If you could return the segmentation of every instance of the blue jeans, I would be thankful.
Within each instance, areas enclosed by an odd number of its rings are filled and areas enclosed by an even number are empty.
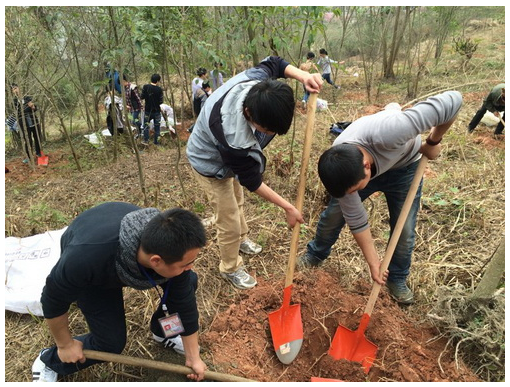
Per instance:
[[[132,120],[136,127],[139,135],[142,134],[141,129],[141,123],[139,118],[140,116],[140,110],[136,110],[138,111],[132,111]]]
[[[323,73],[322,76],[323,79],[327,81],[326,82],[336,87],[336,86],[332,80],[331,79],[331,73]]]
[[[377,191],[383,192],[386,198],[390,217],[390,229],[392,233],[405,200],[419,162],[419,160],[408,166],[389,171],[371,180],[366,187],[358,192],[362,201]],[[422,182],[421,182],[416,195],[389,266],[389,272],[388,281],[393,282],[405,281],[410,272],[411,258],[415,242],[415,228],[417,215],[420,205]],[[338,238],[341,231],[345,224],[338,198],[331,198],[328,207],[321,213],[315,237],[307,246],[308,253],[320,260],[325,260],[331,252],[331,248]]]
[[[160,134],[160,126],[161,114],[160,110],[155,112],[145,112],[144,119],[144,128],[143,132],[144,136],[144,141],[148,143],[149,137],[149,124],[152,119],[154,120],[154,144],[158,144],[158,138]]]

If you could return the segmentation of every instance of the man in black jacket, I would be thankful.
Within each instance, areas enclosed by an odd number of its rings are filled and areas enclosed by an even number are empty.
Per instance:
[[[35,150],[36,156],[41,157],[41,149],[35,114],[37,108],[30,96],[25,96],[21,97],[18,85],[16,84],[12,84],[12,90],[14,97],[14,105],[16,112],[18,124],[24,137],[25,149],[28,158],[23,160],[23,162],[27,163],[35,144]]]
[[[158,145],[158,138],[160,133],[161,110],[160,106],[163,102],[163,90],[158,85],[161,79],[160,74],[153,74],[151,77],[151,83],[143,86],[140,98],[145,100],[144,119],[144,130],[143,132],[144,138],[141,144],[148,145],[149,137],[149,124],[152,119],[154,120],[154,144]]]
[[[141,209],[129,203],[113,202],[99,205],[80,214],[70,225],[61,238],[61,256],[47,278],[41,299],[44,315],[56,345],[41,351],[32,368],[34,381],[56,381],[58,375],[68,375],[99,362],[85,358],[83,348],[120,354],[126,345],[127,333],[123,297],[123,287],[127,286],[141,290],[155,287],[161,299],[160,306],[151,318],[151,330],[156,341],[172,346],[177,345],[174,349],[185,354],[186,364],[195,371],[187,377],[201,381],[206,367],[199,354],[198,337],[198,313],[195,296],[197,277],[191,269],[200,250],[206,243],[205,231],[199,218],[191,212],[177,208],[161,212],[154,208]],[[69,329],[68,310],[74,301],[87,320],[90,332],[83,335],[73,337]]]

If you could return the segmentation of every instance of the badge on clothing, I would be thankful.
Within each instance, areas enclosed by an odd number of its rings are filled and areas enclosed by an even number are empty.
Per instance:
[[[166,338],[174,336],[184,332],[184,328],[178,313],[174,313],[174,314],[160,318],[158,320],[160,324]]]

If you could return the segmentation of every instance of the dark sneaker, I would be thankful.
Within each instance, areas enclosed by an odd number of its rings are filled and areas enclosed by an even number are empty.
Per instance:
[[[225,273],[221,272],[220,275],[225,279],[229,281],[236,287],[240,289],[248,289],[252,288],[257,285],[257,281],[248,273],[247,274],[246,270],[242,267],[233,273]]]
[[[472,128],[468,127],[467,130],[468,135],[469,134],[473,133],[474,129],[475,128]]]
[[[392,298],[396,301],[401,304],[406,304],[406,305],[414,303],[414,297],[413,293],[406,284],[405,281],[399,282],[393,282],[387,281],[386,285],[387,285],[390,294]]]
[[[306,253],[299,257],[298,260],[298,265],[302,267],[316,267],[320,266],[323,262],[324,261],[312,255],[308,252],[306,252]]]
[[[153,339],[157,342],[162,344],[166,348],[170,348],[172,349],[179,354],[184,355],[185,355],[184,347],[183,344],[182,339],[180,335],[174,337],[168,338],[163,338],[153,334]]]
[[[57,373],[45,365],[40,358],[44,350],[40,352],[40,353],[34,362],[32,368],[32,372],[33,382],[56,382],[58,377]]]

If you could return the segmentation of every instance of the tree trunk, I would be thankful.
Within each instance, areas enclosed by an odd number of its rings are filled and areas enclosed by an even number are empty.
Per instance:
[[[144,173],[138,148],[134,140],[128,115],[125,91],[125,87],[122,83],[123,77],[123,71],[122,73],[123,64],[122,59],[119,59],[119,66],[120,70],[119,77],[121,84],[121,93],[123,105],[123,112],[125,124],[124,125],[124,135],[128,136],[130,144],[135,153],[139,174],[140,187],[144,198],[144,207],[149,205],[147,196]],[[121,43],[119,40],[117,32],[116,23],[114,19],[114,13],[112,7],[108,7],[114,33],[116,47],[121,47]],[[114,94],[115,86],[113,81],[112,94],[112,103],[111,105],[114,124],[114,133],[116,144],[117,142],[117,129],[115,107]]]
[[[252,47],[251,52],[253,62],[253,66],[259,63],[259,56],[257,51],[256,44],[254,44],[255,38],[255,32],[253,28],[252,22],[252,18],[250,16],[249,11],[247,6],[243,6],[244,14],[246,19],[247,25],[247,31],[249,40],[248,45]]]
[[[90,110],[86,95],[87,95],[86,89],[83,86],[83,79],[76,44],[74,37],[74,33],[70,34],[66,27],[66,30],[70,40],[74,58],[75,60],[78,77],[78,84],[74,82],[73,77],[69,78],[73,80],[73,84],[78,87],[77,89],[81,95],[83,102],[84,108],[86,113],[85,116],[88,127],[90,131],[94,131],[94,127],[91,120],[90,116]]]
[[[400,47],[406,28],[411,11],[411,7],[405,7],[405,20],[402,22],[400,22],[400,18],[402,7],[396,7],[396,15],[394,23],[393,33],[391,45],[389,51],[389,56],[385,62],[384,71],[384,77],[388,79],[395,78],[394,66],[397,58]],[[404,27],[399,28],[401,24]]]

